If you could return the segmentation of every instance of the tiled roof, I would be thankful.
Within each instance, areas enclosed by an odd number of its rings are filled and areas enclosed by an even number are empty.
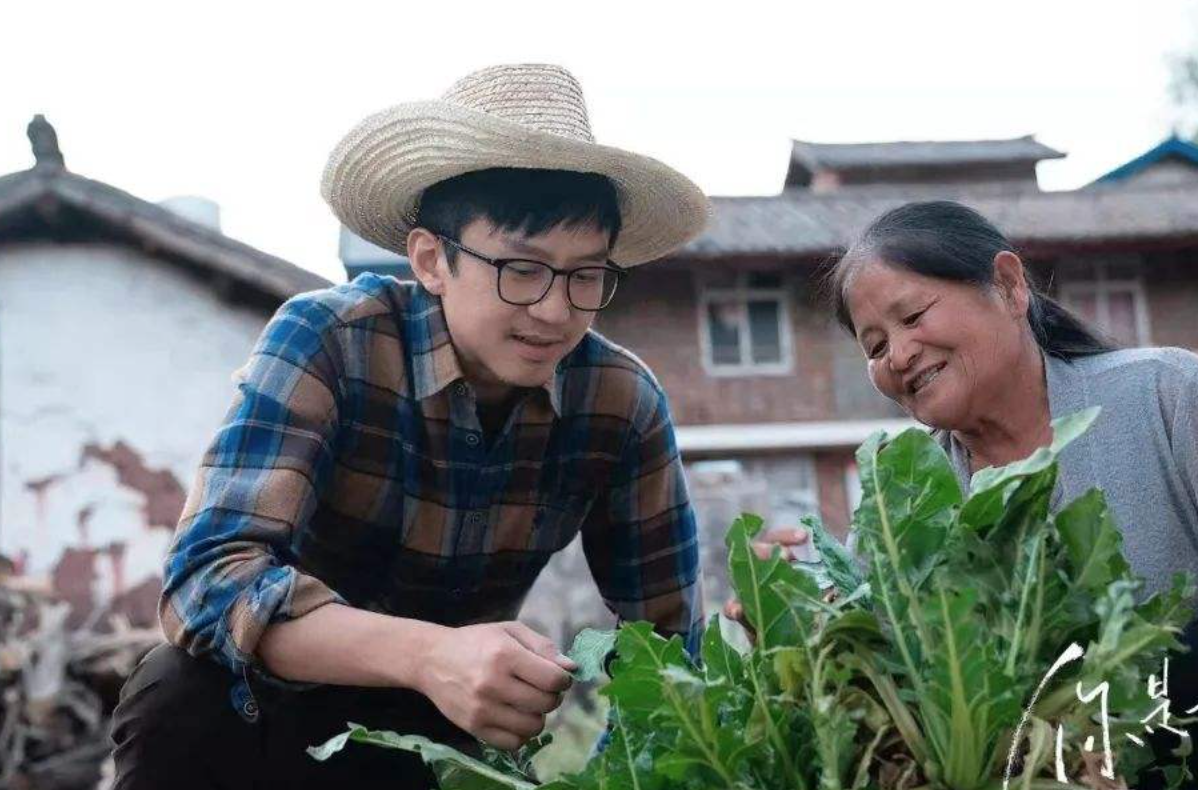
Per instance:
[[[875,143],[817,143],[795,140],[792,147],[791,161],[810,170],[841,170],[861,168],[878,169],[896,167],[948,166],[1024,162],[1061,158],[1064,154],[1037,141],[1031,135],[1007,140],[892,142]]]
[[[161,254],[213,272],[224,281],[251,290],[270,299],[282,301],[302,292],[327,287],[332,283],[321,276],[227,236],[215,229],[192,221],[110,185],[80,176],[66,169],[52,129],[39,116],[29,130],[39,162],[32,168],[0,177],[0,241],[33,232],[51,236],[77,234],[82,225],[142,244]]]
[[[1018,246],[1029,251],[1035,248],[1102,246],[1115,243],[1172,242],[1198,239],[1198,196],[1192,186],[1140,187],[1131,184],[1073,191],[1044,192],[1033,188],[1011,189],[956,187],[860,187],[819,194],[798,190],[767,197],[714,197],[715,215],[706,232],[675,256],[702,259],[755,255],[817,258],[833,254],[847,246],[872,220],[888,210],[915,199],[953,199],[973,207],[995,223]]]

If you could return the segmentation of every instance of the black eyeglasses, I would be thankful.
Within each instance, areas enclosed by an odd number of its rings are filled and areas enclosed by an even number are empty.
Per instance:
[[[493,258],[473,250],[450,238],[437,234],[437,238],[458,250],[498,269],[497,288],[500,299],[509,304],[523,306],[535,304],[546,297],[558,275],[566,278],[568,300],[575,309],[596,313],[609,305],[625,270],[610,261],[605,266],[585,266],[570,270],[558,269],[539,261],[509,258]]]

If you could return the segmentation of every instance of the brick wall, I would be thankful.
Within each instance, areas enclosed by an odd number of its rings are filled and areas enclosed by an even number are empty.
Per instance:
[[[702,267],[743,267],[742,261],[691,263],[673,261],[655,264],[635,272],[596,325],[601,332],[638,354],[653,370],[668,392],[677,425],[886,418],[901,416],[901,410],[874,391],[867,379],[864,362],[855,343],[838,327],[817,296],[813,262],[792,262],[787,270],[794,355],[793,373],[781,376],[714,377],[704,370],[700,341],[699,282]],[[1198,351],[1198,248],[1184,251],[1097,253],[1037,261],[1031,266],[1042,281],[1060,283],[1071,278],[1086,277],[1097,262],[1119,271],[1119,276],[1141,276],[1149,312],[1151,340],[1155,345],[1181,346]],[[845,472],[853,460],[852,448],[812,452],[822,520],[835,533],[843,536],[850,518]]]
[[[613,305],[601,315],[595,326],[612,340],[632,350],[649,365],[666,389],[678,425],[848,419],[887,418],[901,415],[901,410],[876,392],[868,380],[861,352],[819,301],[810,263],[795,263],[788,275],[794,355],[793,373],[782,376],[713,377],[704,370],[700,340],[699,279],[694,268],[672,262],[656,264],[638,271],[624,284]],[[821,519],[830,530],[843,537],[849,524],[849,508],[845,472],[853,456],[853,449],[812,452]],[[705,514],[720,528],[709,528],[706,538],[720,545],[731,511]],[[773,523],[768,506],[756,502],[756,510]],[[710,509],[700,492],[696,490],[698,511]]]
[[[791,296],[791,329],[793,337],[793,371],[786,375],[711,376],[704,370],[700,343],[699,296],[696,269],[672,262],[655,264],[635,272],[595,325],[605,336],[637,353],[652,369],[668,393],[676,424],[746,423],[846,419],[895,416],[895,409],[869,386],[861,356],[852,340],[839,329],[819,300],[809,264],[796,262],[787,273],[787,287]]]
[[[1060,299],[1062,289],[1072,283],[1093,281],[1099,268],[1105,269],[1107,279],[1137,280],[1141,283],[1148,314],[1149,344],[1157,346],[1176,346],[1198,351],[1198,247],[1178,250],[1130,250],[1089,252],[1033,262],[1032,267],[1041,283],[1052,283],[1054,292]]]
[[[816,472],[820,501],[820,517],[825,527],[843,540],[847,534],[850,520],[849,498],[846,488],[846,473],[854,458],[852,450],[831,450],[815,453]]]
[[[1144,280],[1151,325],[1151,339],[1154,345],[1184,347],[1198,352],[1198,248],[1183,251],[1150,253],[1145,256]]]

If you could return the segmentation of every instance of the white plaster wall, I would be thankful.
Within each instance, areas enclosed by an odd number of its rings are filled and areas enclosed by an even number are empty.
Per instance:
[[[202,281],[164,262],[119,245],[0,245],[0,552],[12,557],[26,556],[26,573],[48,574],[65,547],[99,548],[114,542],[126,543],[125,588],[160,573],[161,558],[171,536],[167,529],[147,529],[142,511],[145,495],[118,484],[115,470],[98,460],[80,465],[82,448],[90,442],[109,449],[119,440],[132,447],[151,469],[169,469],[186,491],[196,466],[235,393],[230,374],[244,363],[269,314],[222,303]],[[98,602],[108,598],[113,580],[100,563],[95,592]],[[59,475],[40,501],[27,482]],[[83,508],[92,509],[86,537],[76,525]]]

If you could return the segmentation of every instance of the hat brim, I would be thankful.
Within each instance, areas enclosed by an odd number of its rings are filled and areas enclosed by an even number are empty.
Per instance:
[[[621,266],[634,266],[666,256],[702,232],[711,214],[710,203],[698,186],[676,170],[652,158],[619,149],[544,132],[451,103],[432,101],[402,104],[363,120],[338,144],[331,155],[322,178],[322,195],[340,221],[357,235],[383,248],[406,255],[406,243],[421,193],[434,184],[468,172],[497,167],[551,169],[603,174],[613,181],[619,197],[622,227],[610,257]]]

